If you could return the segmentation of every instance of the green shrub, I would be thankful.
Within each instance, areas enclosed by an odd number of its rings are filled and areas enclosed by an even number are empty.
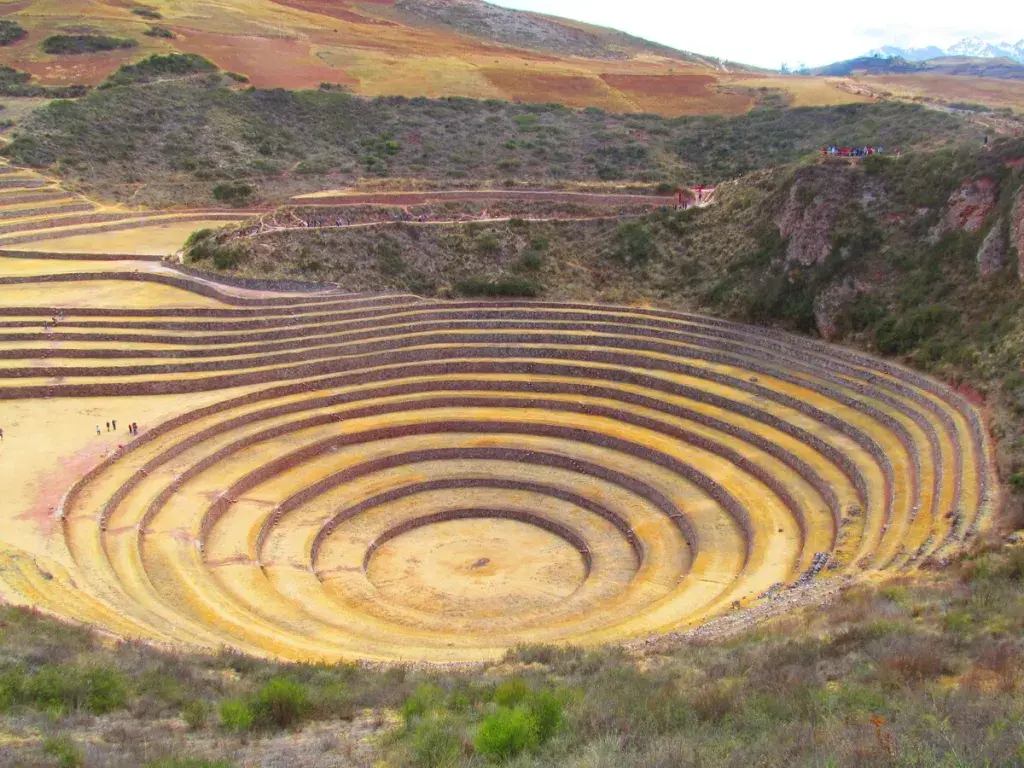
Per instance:
[[[974,624],[973,618],[969,613],[960,611],[951,611],[944,615],[942,621],[944,629],[952,635],[960,637],[969,634]]]
[[[255,191],[253,187],[249,184],[244,182],[226,182],[215,185],[212,191],[212,195],[217,201],[232,205],[240,205],[244,204],[251,198]]]
[[[428,683],[420,683],[413,693],[402,705],[401,714],[407,726],[417,719],[423,717],[436,708],[444,701],[445,693],[439,686]]]
[[[461,752],[462,739],[454,723],[448,717],[434,716],[419,722],[412,734],[411,745],[414,765],[420,768],[449,768],[458,764]]]
[[[391,240],[382,240],[377,247],[377,268],[384,275],[394,277],[400,275],[406,271],[408,266],[401,254],[399,246]]]
[[[486,718],[480,726],[474,740],[475,749],[480,754],[496,762],[500,762],[515,757],[523,752],[536,750],[540,743],[537,722],[533,714],[524,707],[515,709],[502,709]]]
[[[71,711],[86,710],[95,714],[103,714],[125,706],[127,699],[127,686],[123,675],[115,669],[101,666],[80,668],[72,666],[45,665],[34,674],[26,678],[22,693],[22,702],[39,709]]]
[[[153,20],[159,20],[163,18],[161,14],[157,11],[146,7],[136,7],[131,9],[131,13],[146,19]]]
[[[252,707],[254,718],[260,725],[281,728],[289,728],[300,722],[309,713],[309,698],[307,688],[302,684],[289,678],[275,678],[266,683],[256,694]]]
[[[189,249],[201,242],[210,238],[215,235],[215,231],[210,228],[203,228],[195,231],[190,234],[185,243],[185,249]]]
[[[182,718],[191,730],[199,730],[205,727],[208,719],[210,707],[206,701],[200,700],[194,700],[189,702],[183,707],[181,712]]]
[[[502,245],[501,240],[496,233],[491,232],[487,232],[476,238],[474,245],[479,252],[486,254],[493,254],[500,251]]]
[[[999,569],[999,574],[1005,578],[1019,582],[1024,581],[1024,549],[1016,548],[1008,551],[1006,559]]]
[[[64,35],[60,34],[48,37],[42,43],[42,50],[46,53],[52,55],[74,55],[135,48],[138,44],[136,40],[129,39],[120,39],[107,36],[91,35]]]
[[[8,20],[0,20],[0,46],[6,46],[25,38],[28,34],[27,31],[14,21]]]
[[[170,30],[163,27],[153,26],[146,30],[143,34],[149,37],[167,39],[175,39],[175,34]]]
[[[202,230],[189,238],[191,242],[196,235],[202,235],[186,246],[186,261],[190,263],[210,261],[216,270],[227,270],[234,269],[242,260],[244,253],[241,248],[228,244],[220,244],[210,231],[204,235]]]
[[[524,271],[535,272],[541,269],[543,265],[543,256],[539,251],[531,249],[526,249],[522,254],[516,266],[517,270]]]
[[[43,752],[56,760],[59,768],[79,768],[85,764],[85,755],[81,748],[67,735],[60,735],[48,738],[43,742]]]
[[[245,701],[238,699],[228,699],[221,702],[219,709],[220,722],[225,729],[237,733],[244,733],[252,729],[254,721],[254,715],[252,709]]]
[[[314,687],[310,693],[310,712],[312,717],[324,719],[351,719],[355,713],[355,703],[353,693],[345,683],[340,681],[335,681]]]
[[[8,711],[15,703],[19,702],[22,698],[24,686],[24,674],[19,670],[15,669],[11,669],[0,672],[0,714]]]
[[[888,316],[876,329],[876,345],[881,352],[892,355],[908,354],[932,336],[943,331],[947,332],[958,324],[960,319],[958,312],[951,307],[937,304],[931,304],[910,310],[901,316]]]
[[[635,221],[621,225],[616,232],[617,249],[614,257],[630,266],[643,264],[658,252],[654,236],[644,223],[639,221]]]
[[[246,75],[231,71],[226,71],[225,75],[236,82],[241,83],[250,83],[250,78]]]
[[[499,684],[496,688],[493,697],[494,702],[503,707],[510,708],[514,708],[526,700],[531,695],[531,690],[524,680],[517,677],[513,677]]]
[[[531,696],[528,703],[529,708],[536,722],[538,740],[542,745],[555,736],[561,730],[564,720],[563,707],[562,703],[552,691],[541,691]]]
[[[514,123],[517,125],[519,131],[526,132],[536,131],[537,127],[538,119],[536,115],[528,114],[518,115],[513,118]]]

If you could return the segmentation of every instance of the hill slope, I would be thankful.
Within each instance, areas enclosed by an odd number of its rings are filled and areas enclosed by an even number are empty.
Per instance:
[[[243,181],[258,188],[249,202],[280,203],[293,194],[348,186],[362,176],[432,179],[450,183],[501,184],[508,180],[544,185],[577,181],[641,181],[652,184],[713,184],[753,170],[792,161],[829,143],[901,147],[981,140],[981,133],[974,124],[937,111],[904,104],[857,105],[810,109],[760,109],[738,117],[696,116],[673,119],[570,110],[556,105],[533,106],[461,99],[365,99],[333,91],[233,91],[215,75],[196,80],[105,88],[75,102],[59,101],[33,115],[5,151],[15,162],[52,168],[78,189],[103,198],[139,204],[210,205],[212,188],[227,181]]]
[[[120,65],[152,54],[175,51],[202,54],[225,69],[245,74],[258,87],[311,88],[325,82],[341,84],[362,95],[461,96],[600,107],[613,111],[669,114],[742,113],[756,104],[763,88],[782,88],[793,105],[813,105],[857,102],[866,99],[820,79],[770,76],[710,58],[677,51],[610,30],[544,16],[503,9],[475,0],[452,2],[317,0],[224,0],[215,4],[191,0],[152,0],[146,4],[114,0],[25,0],[0,4],[0,17],[21,25],[29,34],[0,50],[0,63],[35,75],[41,84],[98,84]],[[73,55],[53,55],[43,52],[41,42],[55,33],[98,35],[137,42],[135,47]]]

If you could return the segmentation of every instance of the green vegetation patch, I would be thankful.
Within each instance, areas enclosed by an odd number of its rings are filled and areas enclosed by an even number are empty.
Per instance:
[[[154,38],[171,39],[177,38],[173,31],[164,27],[156,26],[152,26],[142,33],[146,36]]]
[[[22,128],[38,142],[37,159],[53,165],[63,157],[82,161],[77,176],[103,196],[133,195],[136,202],[153,202],[156,195],[170,196],[174,203],[202,204],[209,189],[180,183],[186,179],[215,182],[256,176],[278,179],[282,200],[300,189],[311,190],[364,176],[436,179],[444,183],[512,178],[533,184],[565,180],[625,180],[667,185],[723,182],[751,170],[796,160],[832,142],[911,147],[941,142],[980,141],[982,128],[951,115],[919,107],[896,104],[865,104],[850,108],[776,109],[738,117],[621,115],[549,105],[515,104],[492,100],[381,97],[367,100],[333,88],[296,92],[239,88],[222,76],[147,83],[146,88],[110,88],[96,91],[72,110],[40,109]],[[282,171],[302,164],[302,178],[285,177]],[[139,193],[137,174],[145,166],[147,186]]]
[[[4,19],[0,21],[0,46],[7,46],[24,39],[29,33],[16,22]]]
[[[42,49],[45,53],[53,55],[76,55],[130,49],[138,45],[137,41],[130,39],[125,39],[99,35],[61,35],[48,36],[41,44]]]
[[[150,8],[140,6],[131,9],[131,13],[140,17],[151,20],[159,20],[163,18],[162,14],[155,10]]]
[[[41,86],[30,83],[31,75],[0,64],[0,95],[21,98],[58,98],[62,99],[79,98],[89,92],[90,88],[82,85],[62,86]]]
[[[155,54],[135,64],[122,66],[106,81],[105,86],[122,86],[140,83],[147,83],[156,80],[177,78],[200,74],[207,74],[218,71],[218,67],[212,62],[197,54],[187,54],[174,53],[165,55]]]

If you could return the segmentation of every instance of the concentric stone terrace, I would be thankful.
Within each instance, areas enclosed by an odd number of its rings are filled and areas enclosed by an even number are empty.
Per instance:
[[[103,626],[121,635],[211,647],[229,646],[289,658],[461,661],[493,657],[515,642],[594,643],[640,638],[684,629],[798,579],[878,569],[909,569],[950,554],[986,522],[993,495],[988,440],[977,412],[958,393],[920,374],[847,350],[780,333],[682,313],[578,304],[429,301],[407,295],[275,294],[235,290],[166,270],[67,268],[57,274],[16,273],[0,280],[6,289],[106,285],[118,279],[165,292],[139,309],[68,307],[55,328],[42,329],[54,309],[6,304],[0,311],[0,398],[123,402],[150,396],[179,397],[179,416],[145,428],[69,487],[55,513],[70,565],[66,577],[47,578],[13,558],[0,571],[2,590],[53,611]],[[199,307],[172,298],[204,295]],[[194,405],[198,393],[221,393]]]

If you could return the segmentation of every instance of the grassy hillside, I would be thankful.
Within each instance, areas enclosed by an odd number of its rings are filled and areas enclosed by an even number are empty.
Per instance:
[[[1024,549],[977,554],[940,576],[919,580],[908,578],[842,590],[831,602],[734,635],[648,649],[641,653],[526,647],[514,649],[501,663],[465,671],[279,664],[231,654],[205,656],[166,653],[137,644],[117,644],[20,609],[0,608],[0,762],[6,765],[206,768],[251,765],[382,766],[428,768],[487,765],[506,760],[517,766],[617,767],[767,765],[1018,765],[1024,758],[1024,647]]]
[[[898,103],[824,108],[760,109],[736,118],[710,117],[662,118],[655,115],[623,115],[551,105],[529,105],[462,99],[359,98],[334,90],[301,91],[239,89],[233,80],[214,73],[185,80],[101,88],[76,102],[58,101],[39,111],[19,129],[6,153],[14,162],[53,169],[79,190],[105,198],[155,204],[209,204],[215,185],[240,179],[255,187],[247,202],[279,202],[298,192],[343,186],[361,177],[409,177],[501,183],[509,179],[541,184],[559,180],[640,180],[654,183],[713,184],[756,169],[794,161],[828,143],[885,145],[891,148],[980,141],[981,129],[967,121],[936,111]],[[118,73],[112,83],[133,79]]]
[[[480,292],[516,292],[548,298],[626,302],[653,301],[814,334],[904,360],[987,399],[999,450],[1001,476],[1024,493],[1024,382],[1024,288],[1018,275],[1017,222],[1024,214],[1024,177],[1020,166],[1024,144],[1009,140],[988,151],[972,148],[917,153],[897,159],[877,157],[858,166],[819,163],[762,171],[718,188],[718,203],[710,208],[657,214],[636,221],[552,222],[525,221],[443,225],[396,224],[367,229],[287,232],[237,239],[229,233],[208,237],[190,254],[199,264],[251,274],[338,281],[352,290],[405,290],[447,296]],[[1024,524],[1021,497],[1008,496],[1008,516]]]

